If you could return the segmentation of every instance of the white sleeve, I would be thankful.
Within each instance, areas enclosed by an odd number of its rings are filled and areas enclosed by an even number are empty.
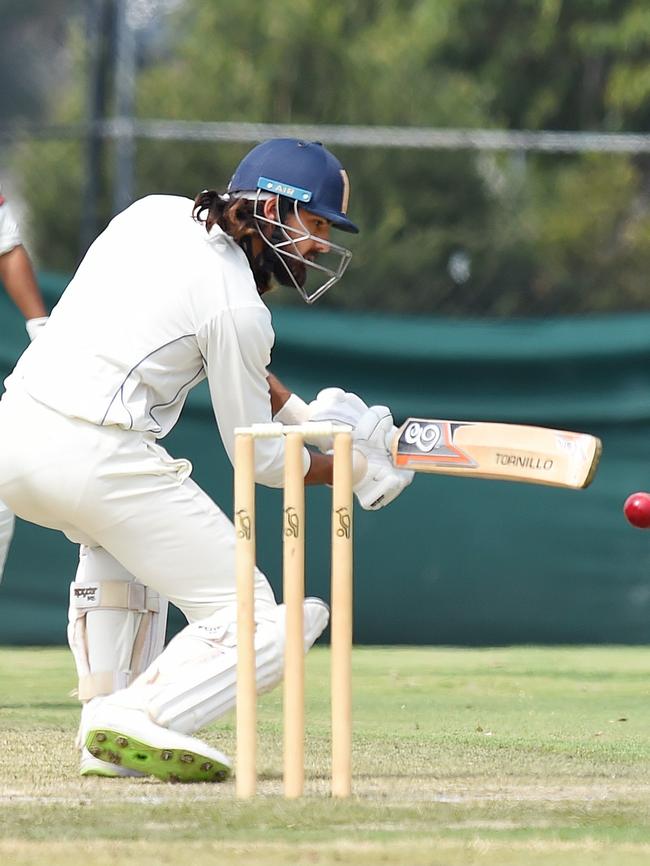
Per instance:
[[[0,256],[6,253],[23,243],[22,242],[18,225],[7,203],[0,197]]]
[[[224,310],[200,328],[197,336],[204,359],[213,408],[222,440],[230,461],[234,462],[234,427],[272,422],[272,413],[267,374],[274,337],[269,311],[263,307],[251,307]],[[257,482],[272,487],[281,487],[283,483],[284,449],[281,439],[258,439],[255,444],[255,476]],[[308,471],[311,462],[309,453],[305,448],[303,461],[304,473]]]

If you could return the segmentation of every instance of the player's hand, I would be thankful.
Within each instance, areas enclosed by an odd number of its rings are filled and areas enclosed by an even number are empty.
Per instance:
[[[315,399],[309,405],[309,422],[328,422],[347,426],[352,430],[368,408],[367,404],[357,395],[351,392],[345,392],[342,388],[330,387],[320,391]],[[322,452],[327,453],[333,449],[333,436],[314,436],[308,434],[305,438],[306,442],[319,448]]]
[[[359,420],[353,432],[353,450],[366,461],[365,470],[352,488],[361,506],[366,510],[378,510],[393,501],[412,481],[414,473],[409,470],[396,469],[393,465],[391,456],[386,444],[390,439],[394,428],[393,419],[389,409],[384,406],[375,406],[369,408]],[[357,456],[355,462],[358,466],[359,460]]]
[[[316,399],[309,404],[310,412],[310,421],[341,423],[355,426],[361,417],[368,409],[367,404],[357,395],[351,392],[345,392],[342,388],[330,387],[322,390],[318,393]]]

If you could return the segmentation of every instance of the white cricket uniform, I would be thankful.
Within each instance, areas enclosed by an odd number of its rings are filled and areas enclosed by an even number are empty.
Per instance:
[[[29,346],[6,381],[6,392],[0,404],[0,494],[21,518],[63,531],[70,539],[110,557],[137,580],[161,593],[182,609],[190,621],[203,618],[236,600],[234,525],[217,506],[190,478],[190,461],[173,459],[156,441],[173,429],[189,391],[206,377],[221,439],[232,461],[235,427],[273,420],[266,376],[274,337],[270,313],[258,294],[249,265],[241,248],[216,225],[210,233],[192,218],[192,200],[170,196],[151,196],[137,202],[113,220],[89,250],[38,339]],[[256,481],[281,487],[284,461],[282,443],[271,439],[256,443]],[[258,618],[274,617],[276,603],[265,575],[256,572],[256,605]],[[309,452],[304,451],[304,472],[310,465]]]
[[[17,246],[21,245],[22,241],[18,225],[6,201],[0,196],[0,256],[9,252]],[[13,512],[0,500],[0,581],[2,578],[4,567],[13,534],[14,522]]]
[[[0,255],[7,253],[17,246],[21,245],[22,241],[18,225],[8,204],[0,193]]]

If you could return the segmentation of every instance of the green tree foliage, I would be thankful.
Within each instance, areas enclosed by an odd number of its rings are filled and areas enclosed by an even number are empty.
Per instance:
[[[52,86],[57,83],[58,76],[56,71],[61,65],[56,62],[64,47],[67,35],[67,24],[64,12],[77,11],[81,6],[80,0],[1,0],[0,7],[0,118],[24,119],[37,114],[47,102]]]
[[[186,0],[174,18],[174,37],[166,53],[140,68],[136,112],[141,118],[443,127],[625,131],[646,131],[650,117],[650,13],[645,0],[359,0],[280,0],[234,4],[202,0]],[[650,307],[646,276],[650,260],[649,174],[647,158],[607,155],[557,156],[358,147],[334,148],[352,178],[351,214],[363,231],[351,241],[355,256],[345,281],[319,303],[348,307],[424,313],[511,315]],[[141,141],[137,153],[137,193],[172,192],[191,196],[204,187],[223,189],[235,164],[249,146]],[[38,254],[44,265],[69,269],[76,253],[78,233],[70,228],[81,217],[71,196],[66,220],[58,222],[54,238],[48,209],[37,227]],[[47,190],[76,189],[80,173],[70,161],[58,161],[53,144],[32,145],[31,167],[43,158],[49,169],[39,182]],[[58,107],[58,120],[79,116],[81,90]],[[291,302],[294,296],[283,290],[277,300]]]

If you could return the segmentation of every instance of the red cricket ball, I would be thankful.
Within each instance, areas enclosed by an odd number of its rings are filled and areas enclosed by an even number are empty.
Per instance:
[[[629,523],[638,528],[650,528],[650,493],[638,492],[629,496],[626,500],[624,506],[624,513]]]

